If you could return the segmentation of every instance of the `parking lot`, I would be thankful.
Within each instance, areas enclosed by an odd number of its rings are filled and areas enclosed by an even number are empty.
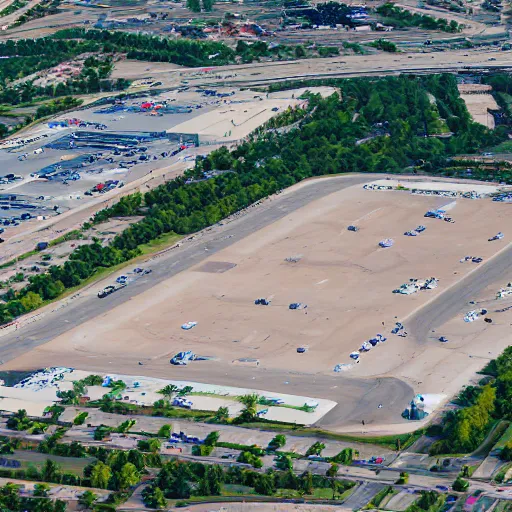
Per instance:
[[[64,114],[32,128],[22,137],[14,138],[0,145],[0,166],[11,171],[0,176],[0,221],[5,231],[3,237],[8,239],[13,228],[28,221],[45,220],[75,208],[98,196],[150,175],[153,171],[168,167],[185,159],[180,151],[206,143],[205,152],[211,151],[213,144],[238,140],[289,106],[299,103],[292,93],[271,97],[233,89],[193,90],[185,88],[154,94],[136,93],[124,100],[104,99],[93,105]],[[189,165],[193,165],[195,155],[188,155]]]

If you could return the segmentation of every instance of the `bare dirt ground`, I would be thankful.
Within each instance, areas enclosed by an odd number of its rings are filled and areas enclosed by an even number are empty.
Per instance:
[[[476,84],[464,84],[459,87],[460,96],[464,101],[474,121],[484,125],[488,128],[494,129],[495,125],[494,118],[488,111],[488,109],[495,110],[499,110],[499,106],[493,96],[489,93],[483,93],[487,90],[488,86],[483,85],[479,86]],[[472,89],[468,89],[468,85],[472,85]]]
[[[131,60],[123,59],[115,64],[114,70],[111,75],[112,79],[124,78],[129,80],[139,78],[145,74],[159,72],[161,70],[165,72],[174,69],[183,69],[183,67],[175,64],[159,62],[149,63],[150,62]]]
[[[214,356],[218,361],[193,363],[179,372],[183,379],[220,365],[250,388],[249,375],[254,374],[239,359],[250,358],[259,360],[258,372],[279,371],[333,375],[334,364],[350,362],[349,353],[359,348],[362,342],[380,332],[388,333],[396,320],[406,318],[477,267],[471,263],[460,263],[459,259],[469,254],[487,259],[505,246],[505,241],[488,242],[487,238],[506,228],[511,206],[486,200],[458,199],[450,212],[456,224],[422,218],[428,208],[444,206],[453,200],[445,198],[417,196],[404,192],[366,191],[357,186],[328,195],[221,251],[205,261],[224,262],[237,265],[222,273],[204,271],[204,262],[157,285],[148,291],[8,363],[9,369],[31,368],[60,364],[86,369],[100,360],[113,362],[112,371],[130,374],[141,357],[164,370],[170,357],[180,350],[191,350],[202,355]],[[413,339],[390,336],[386,343],[361,356],[361,362],[342,374],[347,379],[397,376],[412,385],[416,392],[452,395],[474,374],[473,354],[481,367],[491,355],[497,355],[508,343],[507,338],[497,339],[490,354],[476,343],[462,339],[460,347],[433,341],[429,344],[415,343]],[[427,278],[432,276],[440,279],[439,288],[409,296],[391,294],[392,290],[412,278]],[[404,237],[403,232],[419,225],[424,223],[428,229],[418,237]],[[380,250],[378,241],[387,237],[395,238],[395,246]],[[294,301],[309,304],[306,309],[291,311],[287,306]],[[253,300],[260,297],[272,299],[271,306],[255,306]],[[179,327],[190,319],[199,323],[193,330],[185,331]],[[456,329],[475,329],[458,318]],[[350,224],[359,225],[360,231],[352,234],[345,229]],[[296,354],[296,346],[309,346],[306,354]],[[287,263],[285,257],[298,256],[298,263]],[[138,370],[150,371],[145,365]]]
[[[180,133],[199,133],[200,141],[209,140],[218,141],[225,137],[232,139],[240,139],[247,136],[257,128],[267,122],[279,112],[285,111],[289,106],[294,107],[304,102],[297,99],[268,99],[264,101],[254,101],[237,105],[227,105],[223,108],[219,108],[204,114],[173,127],[170,131]]]

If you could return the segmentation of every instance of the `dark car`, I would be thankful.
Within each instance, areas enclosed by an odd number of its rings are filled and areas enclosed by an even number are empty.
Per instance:
[[[350,231],[355,232],[357,232],[359,228],[353,225],[349,225],[347,229]]]

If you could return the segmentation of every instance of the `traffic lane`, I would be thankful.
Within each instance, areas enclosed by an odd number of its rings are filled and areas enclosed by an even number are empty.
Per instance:
[[[348,508],[354,510],[358,510],[362,508],[379,492],[386,486],[382,483],[374,482],[363,482],[348,498],[343,504],[343,508]]]
[[[367,426],[374,424],[382,424],[388,421],[395,423],[402,421],[401,414],[414,395],[414,390],[410,385],[399,379],[392,377],[365,379],[366,386],[362,387],[356,402],[350,410],[347,409],[347,392],[353,397],[353,390],[330,390],[329,394],[332,399],[337,401],[338,405],[332,409],[316,423],[316,426],[329,429],[339,426],[342,418],[344,426],[353,426],[355,431],[364,431]],[[355,379],[346,379],[351,382]]]
[[[475,299],[486,287],[495,282],[499,282],[512,266],[512,243],[507,247],[448,289],[441,294],[435,299],[416,312],[403,322],[407,330],[419,343],[426,343],[430,332],[447,322],[458,314],[462,314],[468,307],[468,302]]]

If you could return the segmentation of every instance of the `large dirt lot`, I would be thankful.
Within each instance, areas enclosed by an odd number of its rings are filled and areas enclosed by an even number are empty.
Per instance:
[[[510,343],[510,331],[501,331],[491,349],[476,341],[472,329],[487,329],[482,319],[467,325],[459,315],[445,334],[460,333],[457,343],[440,344],[435,338],[428,341],[397,337],[389,333],[397,319],[403,320],[454,285],[464,276],[478,269],[478,264],[459,262],[466,255],[483,257],[484,262],[506,246],[506,241],[487,242],[488,238],[510,226],[510,205],[493,202],[489,199],[474,200],[412,195],[404,191],[368,191],[358,185],[329,195],[306,206],[223,250],[199,264],[157,285],[150,290],[8,363],[9,369],[34,368],[60,364],[87,369],[98,364],[99,360],[110,362],[111,371],[130,374],[135,368],[152,376],[154,364],[167,376],[196,379],[207,382],[209,369],[219,378],[221,368],[232,376],[237,375],[240,385],[251,387],[250,377],[254,372],[277,371],[334,376],[333,365],[351,362],[349,354],[378,332],[384,333],[389,339],[360,357],[360,362],[341,374],[344,378],[398,377],[411,385],[415,392],[452,396],[491,357],[496,355]],[[425,279],[433,276],[439,279],[439,288],[406,296],[391,291],[412,278]],[[181,350],[190,350],[216,359],[174,369],[168,365],[169,357]],[[455,223],[423,218],[424,211],[446,205]],[[407,237],[402,234],[423,223],[427,228],[420,236]],[[394,247],[380,249],[377,242],[388,237],[395,239]],[[273,300],[269,306],[255,306],[254,300],[261,297]],[[187,321],[197,321],[198,325],[188,332],[179,327]],[[307,304],[307,308],[296,310],[287,308],[292,301]],[[346,231],[349,224],[355,224],[361,229],[355,233]],[[306,354],[296,353],[297,346],[308,346]],[[146,361],[144,366],[135,366],[140,359]],[[290,257],[297,259],[296,263],[284,261]],[[258,362],[241,362],[244,357]]]
[[[469,87],[466,85],[459,86],[459,90],[461,97],[464,101],[473,120],[491,129],[495,128],[494,116],[488,112],[488,109],[495,110],[499,110],[500,108],[493,96],[489,93],[485,93],[487,86],[483,85],[471,84]],[[467,90],[471,86],[474,90]]]

